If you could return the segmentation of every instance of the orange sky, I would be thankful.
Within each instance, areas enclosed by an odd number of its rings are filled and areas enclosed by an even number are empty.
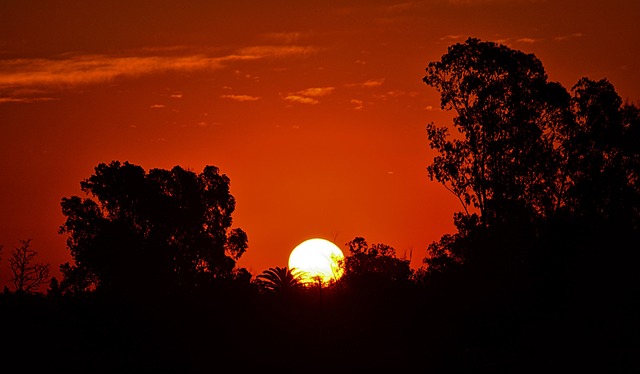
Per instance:
[[[8,255],[21,239],[31,239],[41,261],[50,263],[56,276],[59,264],[71,260],[63,237],[56,232],[63,221],[60,198],[80,194],[79,181],[90,176],[98,162],[128,161],[148,169],[181,166],[200,173],[205,165],[215,165],[231,179],[231,190],[237,201],[234,226],[243,228],[249,236],[249,249],[238,263],[256,275],[269,267],[286,266],[289,252],[305,238],[322,237],[333,241],[346,251],[345,243],[356,236],[395,247],[399,255],[412,253],[412,267],[420,267],[427,245],[453,229],[452,214],[461,208],[453,196],[437,183],[429,181],[425,169],[433,155],[428,146],[425,127],[431,120],[443,125],[452,115],[440,111],[436,92],[421,82],[427,62],[439,59],[449,45],[471,36],[500,42],[540,57],[551,79],[569,87],[581,77],[609,78],[623,99],[640,100],[639,1],[485,0],[369,1],[132,1],[128,2],[4,0],[0,5],[0,243],[5,246],[0,265],[0,285],[8,282]]]

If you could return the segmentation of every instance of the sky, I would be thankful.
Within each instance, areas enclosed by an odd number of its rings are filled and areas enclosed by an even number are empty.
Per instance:
[[[438,60],[451,45],[472,37],[497,42],[539,57],[550,79],[570,88],[582,77],[609,80],[623,99],[636,103],[640,100],[639,1],[548,0],[304,1],[277,0],[187,1],[1,0],[0,5],[0,246],[0,285],[9,282],[8,261],[10,251],[26,238],[38,253],[37,261],[51,264],[52,274],[59,277],[58,265],[73,260],[58,229],[64,222],[60,206],[61,198],[82,194],[79,183],[90,176],[97,164],[126,160],[145,169],[181,167],[200,173],[206,165],[213,165],[230,178],[230,190],[236,200],[233,225],[247,232],[250,247],[237,264],[256,275],[269,268],[286,266],[290,252],[302,241],[316,236],[333,241],[346,253],[346,243],[358,236],[394,247],[398,257],[410,259],[413,269],[421,266],[428,244],[453,231],[452,214],[462,209],[456,198],[437,182],[429,180],[426,168],[435,155],[428,145],[426,124],[449,125],[453,114],[441,111],[437,91],[421,82],[429,62]]]

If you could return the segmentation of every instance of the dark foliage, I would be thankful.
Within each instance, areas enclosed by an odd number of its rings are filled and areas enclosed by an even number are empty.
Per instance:
[[[67,219],[60,232],[68,235],[67,244],[75,263],[61,266],[64,277],[61,284],[64,291],[85,291],[93,288],[118,294],[144,292],[156,292],[165,293],[178,288],[192,288],[206,285],[214,281],[234,276],[235,262],[247,249],[247,235],[240,229],[231,229],[235,201],[229,190],[229,179],[224,175],[220,175],[216,167],[208,166],[199,174],[177,167],[171,170],[153,169],[147,174],[140,166],[114,161],[109,164],[99,164],[91,177],[81,182],[82,191],[94,198],[71,197],[62,199],[62,210]]]
[[[560,353],[560,345],[606,357],[607,367],[615,371],[618,363],[629,364],[627,354],[637,348],[640,282],[635,266],[640,259],[640,186],[638,182],[640,155],[640,110],[636,105],[624,103],[607,80],[593,81],[584,77],[568,92],[556,83],[549,83],[540,62],[533,56],[493,43],[471,39],[450,48],[440,61],[429,63],[424,82],[440,91],[443,109],[455,110],[454,134],[446,127],[427,126],[431,146],[439,153],[428,168],[430,177],[444,185],[461,200],[464,212],[454,214],[454,222],[458,232],[446,235],[429,246],[424,269],[418,272],[432,292],[455,293],[470,310],[463,316],[472,320],[470,336],[478,335],[476,344],[487,343],[481,334],[490,334],[479,321],[485,321],[503,341],[495,342],[505,352],[538,344],[552,347],[558,357],[572,357]]]

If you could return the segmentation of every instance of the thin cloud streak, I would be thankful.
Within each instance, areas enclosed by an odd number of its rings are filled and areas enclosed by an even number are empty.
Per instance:
[[[23,97],[19,98],[15,97],[0,97],[0,104],[5,103],[31,103],[49,101],[53,101],[58,100],[60,99],[49,97]]]
[[[319,100],[315,99],[316,98],[307,97],[296,95],[289,95],[285,97],[284,96],[284,100],[294,103],[309,104],[314,105],[319,103]]]
[[[363,82],[346,84],[345,86],[348,87],[371,88],[378,87],[382,85],[384,83],[384,79],[370,79]]]
[[[314,97],[320,97],[328,95],[332,92],[334,91],[335,87],[311,87],[313,88],[309,88],[299,91],[297,94],[301,96]]]
[[[242,48],[229,55],[213,57],[201,54],[181,56],[130,56],[88,55],[75,55],[64,58],[52,59],[37,58],[31,59],[13,59],[0,61],[0,89],[4,89],[15,93],[20,89],[37,86],[60,87],[102,83],[121,77],[133,78],[145,75],[170,71],[218,70],[226,67],[231,63],[272,58],[305,57],[315,53],[316,49],[310,46],[254,46]]]
[[[558,36],[554,37],[554,41],[564,41],[572,39],[580,38],[584,35],[582,33],[578,32],[576,33],[574,33],[567,35]]]
[[[222,95],[219,97],[241,102],[245,102],[256,101],[261,99],[261,97],[252,96],[248,95],[236,95],[228,94],[226,95]]]
[[[305,89],[301,90],[294,93],[291,93],[284,97],[284,100],[294,103],[308,104],[315,105],[321,103],[317,98],[326,96],[332,93],[335,89],[335,87],[312,87]]]

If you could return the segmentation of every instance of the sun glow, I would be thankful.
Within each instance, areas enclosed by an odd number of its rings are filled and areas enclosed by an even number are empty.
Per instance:
[[[331,281],[339,279],[343,274],[344,270],[343,264],[344,260],[344,256],[341,250],[333,243],[327,240],[318,238],[314,238],[305,241],[294,248],[289,257],[288,265],[292,272],[300,274],[302,282],[306,284],[311,284],[321,281],[323,285],[329,284]]]

